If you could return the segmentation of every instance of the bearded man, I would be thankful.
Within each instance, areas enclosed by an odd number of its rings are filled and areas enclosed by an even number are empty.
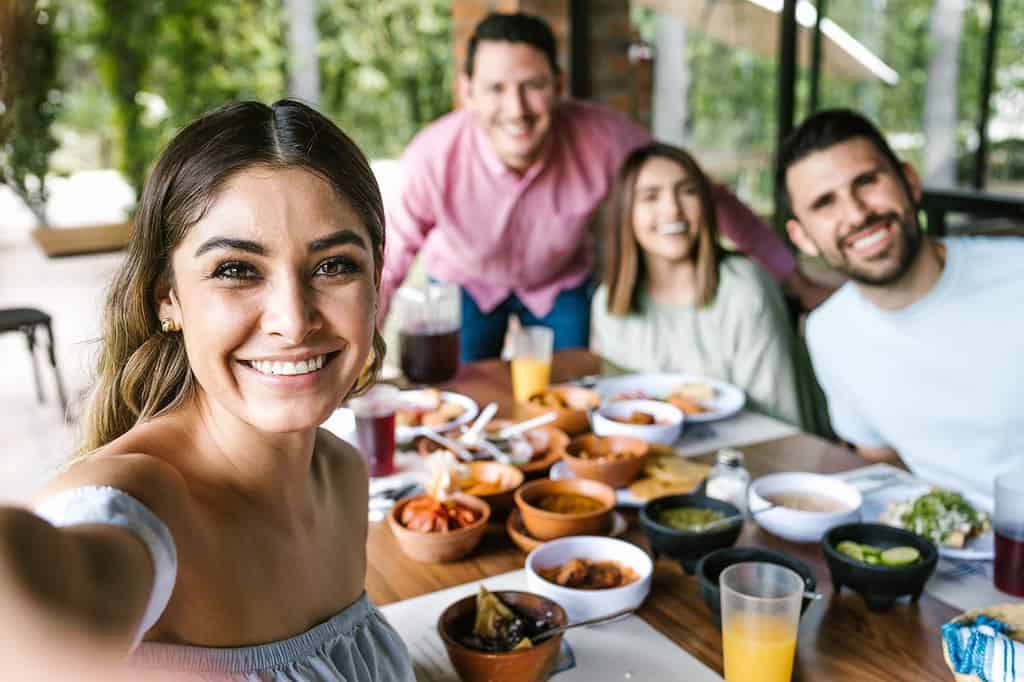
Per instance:
[[[918,476],[943,486],[992,496],[994,476],[1024,464],[1024,320],[1017,312],[1024,298],[1024,240],[1018,238],[934,237],[924,233],[918,219],[921,184],[913,166],[898,159],[879,130],[862,115],[848,110],[829,110],[812,115],[784,142],[776,169],[781,202],[790,215],[786,228],[792,240],[805,254],[820,257],[850,280],[807,319],[807,340],[815,371],[827,396],[833,429],[870,461],[901,460]]]

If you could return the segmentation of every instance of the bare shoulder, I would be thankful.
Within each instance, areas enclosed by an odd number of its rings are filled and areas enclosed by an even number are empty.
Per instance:
[[[326,487],[347,518],[356,519],[351,531],[362,537],[366,537],[367,527],[367,508],[370,496],[370,486],[366,463],[355,447],[325,429],[319,429],[316,435],[316,450],[322,479]]]
[[[368,474],[366,464],[362,456],[354,446],[325,429],[319,429],[317,433],[317,450],[320,460],[333,479],[340,477],[346,480],[360,481],[365,484]]]
[[[46,485],[33,501],[33,505],[37,505],[47,498],[64,491],[87,486],[108,486],[122,491],[136,498],[170,526],[178,525],[172,521],[181,518],[189,507],[188,487],[184,478],[175,468],[159,457],[140,452],[114,453],[105,454],[101,452],[71,466]]]

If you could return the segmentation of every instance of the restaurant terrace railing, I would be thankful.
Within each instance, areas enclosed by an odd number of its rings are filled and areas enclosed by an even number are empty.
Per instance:
[[[1005,234],[1024,234],[1024,197],[994,194],[987,191],[960,189],[940,189],[924,188],[922,195],[921,206],[927,218],[928,232],[937,235],[944,235],[950,232],[949,214],[968,216],[968,220],[964,221],[965,230],[953,230],[959,232]]]

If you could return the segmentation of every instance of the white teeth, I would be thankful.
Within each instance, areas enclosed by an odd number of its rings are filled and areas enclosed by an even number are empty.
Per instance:
[[[325,362],[326,356],[322,355],[311,359],[294,362],[268,361],[252,361],[248,364],[261,373],[271,375],[297,375],[306,374],[321,369]]]
[[[879,230],[866,237],[854,241],[853,246],[856,249],[860,250],[868,248],[883,239],[886,235],[886,230]]]
[[[683,220],[658,225],[656,228],[657,234],[668,235],[681,234],[689,231],[689,225],[687,221]]]

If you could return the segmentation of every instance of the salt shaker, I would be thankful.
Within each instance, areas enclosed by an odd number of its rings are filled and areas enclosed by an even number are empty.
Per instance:
[[[717,455],[717,462],[710,472],[706,486],[706,494],[710,497],[731,503],[742,511],[746,509],[747,488],[750,480],[750,475],[744,466],[744,455],[740,451],[726,448],[719,451]]]

